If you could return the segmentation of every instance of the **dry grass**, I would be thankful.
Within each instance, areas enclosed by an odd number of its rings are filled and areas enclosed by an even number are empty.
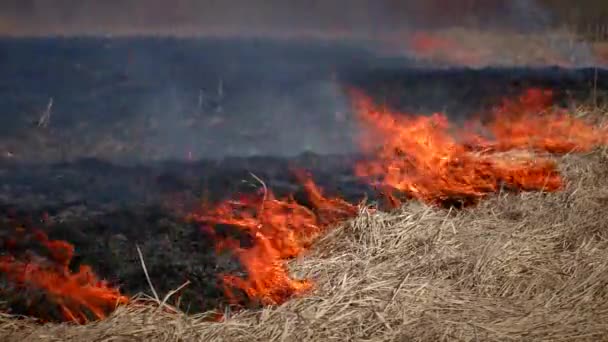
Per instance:
[[[317,244],[314,252],[291,265],[296,274],[315,278],[317,289],[308,296],[294,299],[279,307],[239,313],[221,323],[208,322],[202,318],[157,312],[153,305],[134,305],[120,309],[107,320],[85,326],[57,325],[39,325],[9,317],[0,318],[3,341],[248,341],[356,341],[523,340],[608,340],[608,221],[605,214],[608,207],[608,151],[602,150],[583,156],[565,156],[561,161],[564,172],[571,181],[566,191],[554,194],[528,193],[519,195],[499,194],[476,208],[462,211],[437,210],[413,202],[395,213],[374,213],[364,208],[358,218],[334,231]]]
[[[430,36],[448,42],[448,46],[439,46],[433,55],[429,56],[433,60],[474,67],[494,66],[498,65],[515,66],[535,66],[558,65],[564,67],[582,67],[590,65],[604,65],[606,60],[601,47],[603,43],[599,42],[584,41],[574,33],[566,29],[556,29],[532,33],[519,33],[507,30],[479,30],[458,27],[429,32]]]

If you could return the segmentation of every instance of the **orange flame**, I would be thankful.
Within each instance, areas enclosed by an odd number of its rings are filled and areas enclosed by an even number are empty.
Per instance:
[[[312,204],[313,210],[298,203],[292,198],[278,199],[270,192],[266,192],[263,197],[243,197],[238,201],[226,201],[202,214],[191,214],[190,219],[203,224],[205,229],[214,236],[218,250],[230,249],[240,260],[247,273],[246,278],[233,275],[222,275],[224,292],[232,303],[236,304],[240,301],[234,290],[242,290],[249,300],[256,301],[263,305],[278,305],[294,295],[302,294],[312,288],[312,281],[292,279],[289,275],[284,259],[296,257],[308,249],[311,243],[329,226],[339,221],[356,215],[357,211],[356,207],[342,200],[324,197],[314,182],[306,175],[299,173],[298,175],[304,184],[304,188]],[[251,247],[243,247],[239,241],[232,238],[217,237],[216,226],[227,225],[246,233],[252,240]]]
[[[521,96],[515,100],[504,99],[502,105],[494,109],[491,114],[491,121],[485,125],[485,129],[494,136],[494,141],[477,137],[474,144],[478,148],[493,151],[507,151],[515,149],[523,149],[560,154],[572,152],[585,152],[608,142],[608,131],[604,128],[599,128],[571,115],[563,110],[552,108],[553,95],[551,91],[536,89],[529,89]]]
[[[58,307],[64,321],[70,321],[82,324],[86,323],[93,319],[103,319],[119,305],[128,303],[128,298],[120,294],[119,290],[110,286],[105,281],[99,280],[90,267],[83,264],[75,274],[69,269],[69,265],[74,255],[74,246],[65,241],[51,240],[42,232],[38,231],[34,237],[49,251],[49,259],[38,257],[31,260],[20,260],[12,256],[0,256],[0,270],[14,287],[22,291],[43,291],[49,301]],[[32,316],[36,316],[45,321],[55,320],[56,318],[44,312],[41,307],[29,306]]]
[[[468,145],[457,141],[445,115],[438,113],[428,116],[415,116],[384,110],[375,105],[366,95],[353,91],[358,117],[362,124],[369,128],[367,135],[363,135],[360,141],[361,150],[374,156],[372,160],[358,163],[355,169],[356,176],[379,182],[381,187],[398,190],[428,203],[441,204],[459,201],[465,204],[475,203],[481,198],[506,186],[514,189],[556,191],[562,187],[563,182],[554,162],[549,159],[534,158],[530,154],[522,156],[473,153]],[[502,151],[531,145],[545,150],[558,151],[568,146],[558,139],[559,135],[568,132],[571,139],[563,135],[562,140],[586,144],[598,139],[584,139],[593,133],[591,126],[566,118],[566,114],[560,114],[549,119],[535,119],[532,113],[538,114],[540,108],[545,109],[548,99],[540,91],[530,91],[518,101],[512,102],[506,101],[495,113],[495,119],[488,127],[496,136],[496,141],[492,143],[478,136],[475,144],[477,148],[492,146]],[[552,123],[556,119],[562,119],[563,123]]]
[[[430,204],[473,203],[505,186],[515,190],[533,190],[556,191],[564,186],[553,159],[535,157],[534,152],[564,153],[586,151],[607,142],[606,129],[598,128],[552,107],[553,95],[547,91],[531,89],[515,100],[507,100],[492,110],[489,123],[469,122],[469,128],[479,128],[480,134],[459,131],[451,127],[446,116],[440,112],[427,116],[417,116],[386,110],[373,103],[369,97],[356,91],[352,92],[357,108],[358,119],[366,129],[359,142],[361,149],[372,157],[356,164],[354,174],[378,184],[393,206],[401,204],[393,189]],[[189,219],[200,224],[214,239],[218,251],[230,250],[240,261],[247,275],[224,274],[220,276],[226,296],[234,304],[239,304],[245,299],[265,305],[279,305],[292,296],[308,292],[314,285],[309,279],[294,279],[289,274],[285,259],[297,257],[309,249],[311,244],[332,225],[357,215],[357,207],[339,198],[326,198],[309,175],[303,172],[295,172],[307,197],[308,207],[291,197],[279,199],[265,187],[262,194],[241,197],[234,201],[225,201],[201,212],[189,214]],[[92,319],[104,318],[119,304],[126,304],[129,300],[117,290],[97,278],[89,266],[83,266],[75,273],[68,269],[74,255],[74,247],[65,241],[51,240],[40,231],[34,236],[48,252],[49,258],[39,257],[20,259],[10,256],[0,256],[0,270],[16,289],[41,291],[58,307],[64,320],[85,323]],[[251,240],[246,243],[235,238],[221,236],[221,226],[234,228]],[[53,319],[30,305],[33,314],[45,320]]]

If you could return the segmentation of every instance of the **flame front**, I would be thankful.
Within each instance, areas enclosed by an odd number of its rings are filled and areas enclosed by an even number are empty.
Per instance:
[[[534,89],[527,92],[515,101],[506,101],[492,111],[491,121],[485,125],[468,123],[468,127],[481,126],[482,130],[491,134],[494,138],[485,138],[481,135],[457,130],[450,126],[446,115],[439,113],[428,116],[416,116],[385,110],[373,103],[369,97],[357,91],[353,91],[358,116],[364,131],[359,142],[361,149],[373,157],[357,164],[355,170],[356,175],[377,184],[381,188],[397,190],[428,203],[439,204],[452,203],[456,201],[466,204],[475,203],[481,198],[504,187],[519,190],[534,190],[555,191],[563,187],[563,183],[555,162],[547,158],[542,158],[526,151],[515,153],[494,153],[525,149],[535,151],[562,152],[587,150],[605,141],[606,132],[560,111],[550,111],[552,97],[550,93]]]
[[[493,140],[478,138],[477,143],[477,148],[481,148],[487,151],[507,151],[515,149],[526,149],[538,152],[546,152],[558,154],[563,154],[573,152],[586,152],[597,146],[606,144],[608,140],[608,130],[590,124],[579,118],[575,117],[564,110],[552,108],[553,100],[553,95],[551,91],[536,89],[529,89],[516,100],[503,99],[502,104],[494,109],[491,114],[491,120],[484,128],[493,136]]]
[[[355,165],[354,174],[376,185],[397,206],[400,202],[394,193],[401,193],[431,204],[471,204],[503,188],[526,191],[533,190],[555,191],[563,187],[564,182],[553,159],[537,154],[578,152],[587,151],[607,142],[606,129],[594,126],[563,111],[552,108],[553,97],[550,92],[531,89],[515,100],[506,100],[491,111],[488,123],[481,120],[467,123],[467,131],[451,127],[445,114],[435,113],[429,116],[415,116],[387,110],[375,104],[368,96],[356,91],[352,92],[363,131],[358,144],[367,157]],[[189,215],[189,220],[196,222],[213,238],[218,252],[229,251],[238,258],[246,274],[231,273],[219,275],[225,294],[232,304],[257,303],[264,305],[279,305],[292,296],[308,292],[314,286],[310,280],[291,278],[285,261],[300,255],[310,248],[311,244],[330,227],[357,214],[357,207],[342,199],[325,197],[309,175],[303,172],[295,172],[306,194],[306,206],[292,197],[278,198],[264,186],[263,192],[226,201]],[[20,258],[10,255],[0,257],[0,271],[13,288],[26,294],[32,291],[40,292],[57,307],[64,320],[82,323],[105,317],[119,304],[127,303],[128,299],[96,276],[88,266],[83,266],[75,273],[68,268],[74,255],[74,247],[65,241],[50,240],[45,234],[38,232],[35,239],[47,250],[48,257],[37,256]],[[28,298],[28,307],[34,316],[49,320],[54,318],[47,314]],[[238,234],[223,233],[225,228],[236,230]],[[245,235],[244,240],[234,235]]]
[[[291,197],[279,200],[269,191],[260,196],[243,196],[239,201],[225,201],[201,214],[192,214],[189,218],[202,224],[204,229],[214,237],[218,251],[229,250],[238,257],[247,274],[243,277],[232,274],[221,275],[225,294],[232,303],[239,304],[243,299],[235,292],[240,289],[246,296],[247,300],[265,305],[278,305],[292,296],[301,294],[311,289],[312,283],[308,280],[291,279],[284,260],[297,256],[306,251],[314,240],[330,226],[335,224],[339,221],[356,215],[358,208],[340,199],[324,197],[312,179],[303,173],[297,173],[313,208],[308,208],[298,203]],[[250,246],[242,246],[241,241],[228,237],[220,237],[216,229],[221,226],[233,227],[246,234],[251,239]]]
[[[34,236],[48,252],[50,258],[36,257],[21,259],[9,255],[0,257],[0,270],[14,289],[26,295],[35,292],[41,292],[49,303],[57,308],[63,321],[70,321],[83,324],[93,319],[103,319],[119,305],[128,303],[128,298],[120,294],[119,290],[111,286],[97,277],[89,266],[81,266],[77,272],[73,272],[69,269],[69,265],[74,255],[74,247],[67,242],[58,240],[51,240],[43,233],[39,231]],[[41,303],[33,302],[27,297],[27,309],[31,315],[40,318],[45,321],[57,320],[59,318],[52,315],[55,308],[46,308]]]

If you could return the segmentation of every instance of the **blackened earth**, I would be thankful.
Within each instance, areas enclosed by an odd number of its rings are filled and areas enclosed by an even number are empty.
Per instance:
[[[75,245],[77,255],[72,267],[89,263],[99,275],[120,286],[127,295],[150,291],[135,246],[141,249],[151,279],[158,292],[164,294],[189,280],[191,284],[182,292],[181,307],[190,312],[216,308],[225,301],[218,285],[218,273],[242,273],[238,262],[228,255],[216,255],[213,242],[197,225],[186,222],[185,215],[205,200],[216,202],[240,192],[255,191],[260,186],[251,173],[260,178],[278,195],[302,192],[290,171],[297,167],[308,169],[328,195],[338,195],[355,203],[365,198],[378,201],[379,195],[352,175],[353,163],[358,157],[355,142],[358,128],[344,90],[353,86],[364,90],[377,100],[403,110],[420,113],[446,111],[453,119],[463,118],[498,102],[503,96],[516,95],[530,86],[554,89],[563,103],[569,99],[586,100],[594,86],[601,96],[608,88],[608,72],[594,69],[569,70],[550,67],[539,69],[520,68],[444,69],[401,58],[379,57],[370,48],[352,43],[334,44],[304,41],[223,40],[71,38],[67,39],[0,39],[0,232],[1,242],[13,235],[17,225],[45,230],[52,239],[63,239]],[[48,122],[39,122],[51,97],[53,101]],[[39,247],[34,244],[22,247],[43,254]],[[9,253],[3,243],[1,253]],[[16,303],[12,311],[20,312]]]
[[[142,292],[150,293],[137,251],[137,245],[141,250],[151,279],[158,293],[166,293],[187,281],[191,283],[181,294],[181,302],[185,309],[195,312],[219,307],[223,300],[218,281],[219,273],[243,274],[237,261],[230,255],[217,255],[211,237],[204,233],[200,226],[186,221],[186,214],[202,207],[203,201],[215,203],[229,198],[237,193],[254,193],[262,187],[252,174],[262,179],[279,198],[293,193],[303,205],[307,205],[306,198],[291,169],[309,169],[328,195],[338,195],[356,203],[366,199],[371,201],[379,199],[371,188],[353,177],[351,172],[353,156],[320,156],[310,154],[291,159],[267,157],[231,158],[222,161],[170,162],[132,166],[117,165],[95,159],[84,159],[69,163],[46,165],[6,163],[0,166],[0,181],[3,187],[0,198],[1,244],[6,253],[6,243],[18,226],[46,231],[51,238],[69,241],[75,246],[77,255],[72,265],[75,270],[80,264],[91,265],[100,276],[118,285],[126,293],[132,295]],[[21,247],[45,256],[45,252],[33,239],[31,244],[26,244]],[[238,232],[228,229],[227,233],[237,237]],[[246,241],[248,236],[239,236]]]
[[[448,68],[402,57],[379,56],[372,44],[352,42],[335,43],[312,41],[246,39],[96,38],[54,38],[4,39],[0,41],[0,158],[33,161],[57,162],[89,157],[125,162],[176,159],[199,159],[258,155],[293,156],[308,151],[319,153],[357,153],[353,140],[358,129],[345,88],[355,86],[373,95],[376,99],[406,111],[420,114],[444,111],[452,118],[461,118],[499,101],[501,97],[517,94],[529,86],[555,89],[559,96],[586,100],[594,87],[601,96],[608,87],[608,73],[601,69],[525,68]],[[43,120],[50,103],[49,120]]]

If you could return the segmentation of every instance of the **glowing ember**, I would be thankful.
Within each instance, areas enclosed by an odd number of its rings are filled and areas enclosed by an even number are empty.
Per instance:
[[[121,295],[118,289],[109,286],[105,281],[99,280],[90,267],[82,265],[77,272],[73,272],[69,269],[69,265],[74,255],[74,247],[65,241],[51,240],[42,232],[36,232],[35,237],[48,252],[49,258],[34,256],[21,259],[10,256],[0,256],[0,270],[11,287],[24,294],[41,293],[50,304],[57,307],[62,320],[75,322],[83,324],[91,320],[105,318],[118,305],[128,303],[128,298]],[[34,303],[27,297],[27,309],[31,315],[46,321],[58,319],[52,314],[53,310],[47,310],[39,303]]]
[[[312,242],[317,237],[330,225],[334,224],[339,220],[354,216],[357,212],[356,207],[339,199],[325,198],[311,179],[300,173],[305,189],[313,208],[310,209],[298,203],[293,198],[277,199],[270,191],[258,196],[243,197],[238,201],[227,201],[201,214],[191,214],[190,219],[200,223],[215,238],[218,251],[229,249],[237,256],[248,274],[244,277],[233,275],[222,275],[225,293],[234,304],[240,303],[235,290],[241,290],[250,301],[256,301],[263,305],[274,305],[282,303],[291,296],[301,294],[311,289],[312,283],[307,280],[298,280],[290,278],[284,259],[296,257],[306,250]],[[252,241],[247,246],[233,238],[219,236],[217,228],[222,226],[233,227],[246,234]]]
[[[535,158],[519,158],[515,160],[494,155],[485,155],[478,153],[472,153],[466,145],[458,142],[453,136],[447,118],[444,114],[436,113],[430,116],[414,116],[386,111],[378,107],[367,97],[357,92],[353,92],[357,105],[358,118],[369,130],[360,140],[361,149],[374,157],[370,160],[357,163],[355,171],[356,175],[376,182],[381,188],[398,190],[428,203],[441,204],[460,202],[465,204],[474,203],[489,193],[495,192],[504,187],[523,190],[537,190],[554,191],[562,188],[562,180],[556,169],[556,165],[552,160]]]

